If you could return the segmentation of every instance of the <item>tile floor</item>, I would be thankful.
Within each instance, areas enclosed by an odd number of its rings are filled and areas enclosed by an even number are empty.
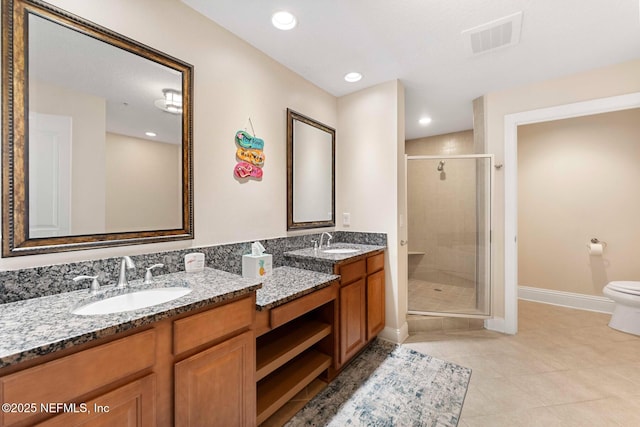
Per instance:
[[[616,331],[608,327],[609,315],[583,311],[524,301],[519,302],[519,333],[513,336],[482,330],[446,331],[413,335],[404,343],[411,348],[474,369],[463,409],[459,427],[489,426],[493,427],[542,426],[581,427],[640,426],[640,337]]]

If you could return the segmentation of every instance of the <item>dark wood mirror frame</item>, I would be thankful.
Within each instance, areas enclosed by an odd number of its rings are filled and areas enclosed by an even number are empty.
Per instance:
[[[7,257],[78,250],[104,247],[194,239],[193,203],[192,140],[192,81],[193,67],[184,62],[41,1],[33,0],[2,0],[2,206],[2,256]],[[177,229],[37,238],[29,238],[28,189],[27,121],[28,107],[28,66],[26,45],[28,30],[26,23],[29,13],[34,14],[134,54],[158,63],[182,73],[183,112],[182,117],[182,226]]]
[[[335,226],[335,137],[336,131],[332,128],[306,116],[287,108],[287,230],[305,229]],[[319,220],[300,222],[294,221],[294,137],[294,124],[295,120],[301,122],[328,133],[331,137],[331,218],[328,220]]]

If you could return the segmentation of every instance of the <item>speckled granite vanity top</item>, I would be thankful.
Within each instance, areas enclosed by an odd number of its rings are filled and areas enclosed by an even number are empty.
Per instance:
[[[184,286],[193,289],[190,293],[175,300],[157,305],[132,311],[101,315],[80,316],[70,313],[74,308],[90,300],[108,297],[118,292],[107,287],[97,295],[91,296],[87,290],[76,291],[0,305],[0,368],[32,358],[157,321],[198,308],[232,299],[249,293],[260,288],[262,279],[246,279],[234,274],[207,268],[201,273],[174,273],[155,277],[152,285],[143,285],[140,280],[131,281],[130,290],[174,286]]]
[[[273,270],[272,275],[263,280],[263,287],[257,291],[256,305],[258,311],[270,309],[330,285],[335,281],[339,280],[341,276],[296,268],[290,267],[278,267]]]
[[[299,268],[319,271],[332,274],[334,265],[349,261],[350,262],[367,256],[375,252],[385,250],[385,246],[359,244],[347,243],[336,243],[331,245],[329,249],[353,249],[358,251],[347,253],[328,253],[323,251],[327,249],[324,245],[322,250],[318,249],[308,248],[285,252],[284,254],[288,264]]]

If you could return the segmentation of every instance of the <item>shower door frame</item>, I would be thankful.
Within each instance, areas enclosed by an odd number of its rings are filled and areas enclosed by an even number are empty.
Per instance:
[[[490,181],[488,186],[489,190],[488,211],[488,217],[485,223],[487,227],[489,234],[488,240],[489,246],[487,253],[488,260],[484,263],[487,270],[486,276],[488,280],[487,288],[489,295],[487,299],[488,309],[488,314],[460,313],[428,311],[407,310],[407,314],[447,317],[458,317],[484,319],[491,319],[493,314],[493,246],[492,242],[493,230],[494,192],[495,159],[493,154],[442,155],[409,155],[405,154],[405,187],[404,191],[406,195],[405,202],[405,211],[408,215],[408,176],[409,172],[408,165],[410,160],[439,160],[478,159],[482,158],[489,159],[489,171],[488,176]],[[408,245],[409,241],[406,235],[405,239],[401,241],[401,245]],[[408,306],[408,287],[409,285],[407,276],[407,308]],[[408,230],[408,217],[406,230]]]

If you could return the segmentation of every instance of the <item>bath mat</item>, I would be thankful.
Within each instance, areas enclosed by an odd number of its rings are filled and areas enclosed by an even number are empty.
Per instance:
[[[342,427],[346,426],[379,427],[457,426],[472,370],[392,343],[377,339],[321,392],[305,405],[285,426],[291,427],[304,426],[323,426]]]

